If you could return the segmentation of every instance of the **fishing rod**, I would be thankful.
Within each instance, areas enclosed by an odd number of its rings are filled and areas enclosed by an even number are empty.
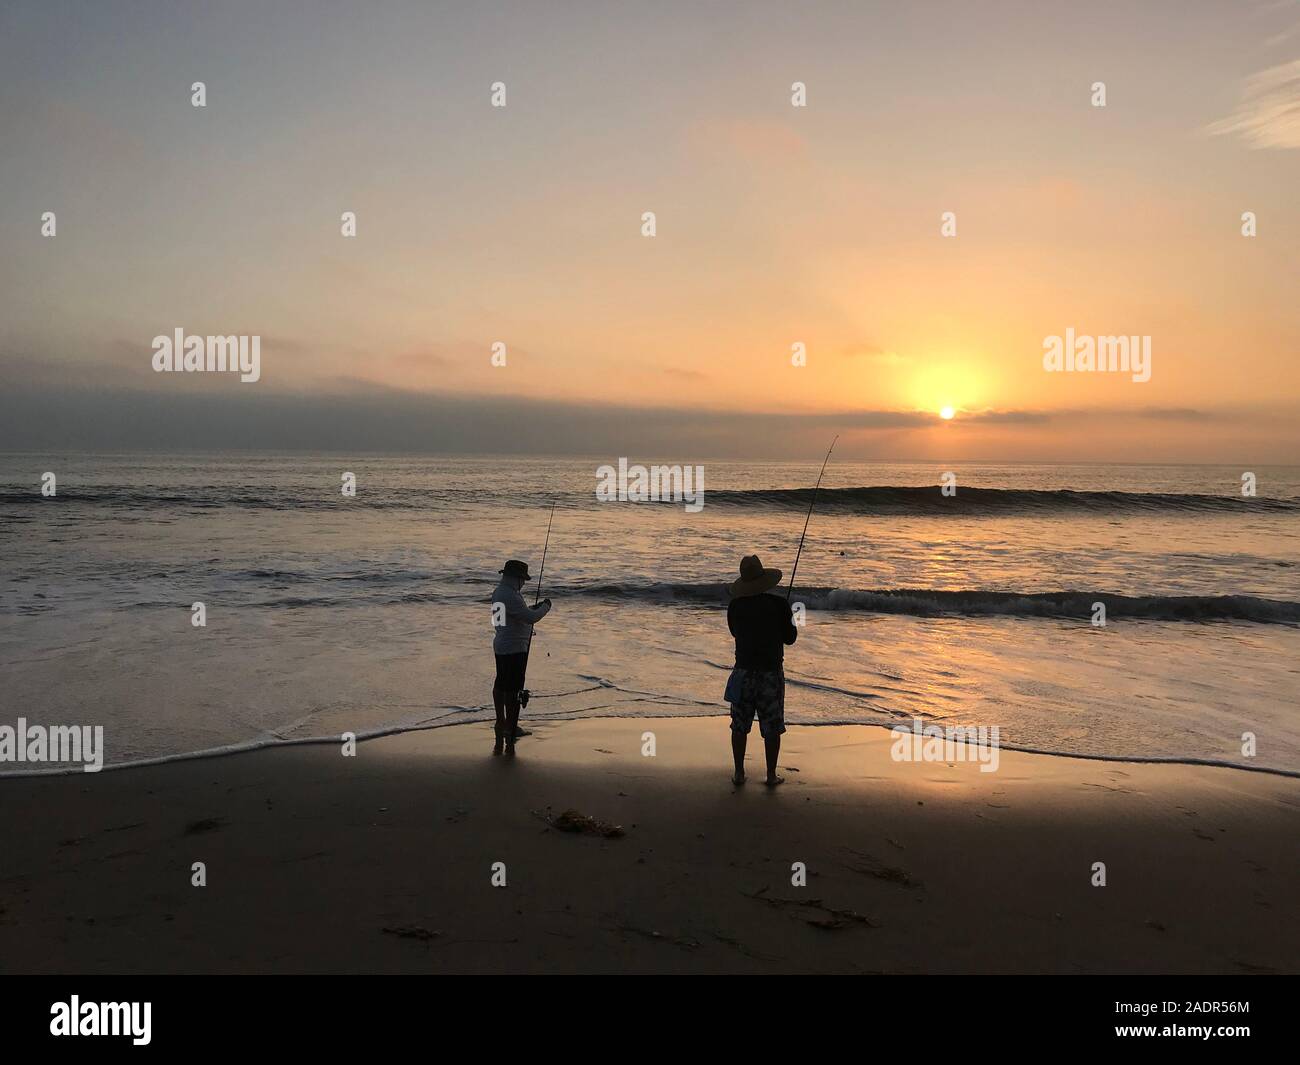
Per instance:
[[[553,501],[550,512],[541,565],[539,572],[538,583],[535,594],[534,609],[539,605],[547,551],[549,547],[549,541],[556,503]],[[530,629],[525,661],[525,668],[531,652],[531,644],[535,630],[535,624],[530,624]],[[526,708],[530,697],[529,689],[522,689],[519,693],[521,707]]]
[[[547,551],[549,546],[549,538],[556,504],[554,501],[552,504],[544,546],[544,550],[539,573],[538,584],[536,589],[534,607],[537,606],[540,600],[540,594],[544,577],[544,571]]]
[[[546,557],[549,546],[549,540],[556,503],[553,502],[550,512],[541,565],[539,572],[538,582],[535,594],[534,608],[538,607],[543,582]],[[528,651],[530,652],[535,625],[530,625],[530,629]]]
[[[813,492],[795,560],[787,592],[787,603],[789,602],[793,589],[798,565],[812,512],[825,469],[838,437],[838,433],[834,438],[825,458]]]

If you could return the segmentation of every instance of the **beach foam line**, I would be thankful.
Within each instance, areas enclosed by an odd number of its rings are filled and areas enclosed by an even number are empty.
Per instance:
[[[1111,755],[1032,747],[998,741],[999,749],[1038,756],[1118,763],[1183,765],[1233,769],[1300,779],[1300,770],[1293,770],[1235,762],[1224,759],[1214,759],[1190,756],[1132,755]],[[788,722],[806,727],[835,727],[849,725],[861,725],[892,730],[900,727],[894,723],[870,721],[830,720],[821,720],[816,722]],[[925,725],[941,723],[922,718]],[[907,735],[913,735],[909,729]]]
[[[264,737],[215,747],[104,764],[98,772],[102,772],[224,757],[280,747],[342,744],[342,733],[326,736],[298,737]],[[383,726],[353,733],[358,743],[387,736],[475,722],[463,720],[449,721],[444,725],[429,723]],[[30,769],[0,771],[0,779],[76,775],[88,775],[81,764]],[[481,708],[444,708],[451,712],[478,712]],[[490,707],[481,711],[490,713]]]
[[[1131,755],[1109,755],[1032,747],[1000,742],[999,749],[1040,756],[1117,763],[1186,765],[1238,770],[1300,779],[1300,771],[1191,756]],[[260,738],[241,743],[107,764],[98,772],[104,772],[226,757],[279,747],[338,745],[342,743],[342,734],[324,736],[287,738]],[[491,720],[489,707],[434,707],[448,711],[432,722],[386,726],[355,732],[357,743],[385,737],[459,726],[485,723]],[[81,765],[2,771],[0,780],[19,778],[86,775]],[[792,726],[817,728],[826,727],[863,726],[893,730],[899,727],[896,721],[846,720],[789,721]],[[600,713],[591,716],[619,720],[681,720],[711,717],[726,718],[727,713],[688,715],[661,713],[630,714]],[[570,712],[530,715],[530,720],[560,722],[573,719]],[[481,713],[483,717],[468,718],[463,715]],[[533,698],[550,697],[538,692]],[[611,684],[605,684],[612,690],[622,690]],[[939,723],[922,717],[924,723]]]

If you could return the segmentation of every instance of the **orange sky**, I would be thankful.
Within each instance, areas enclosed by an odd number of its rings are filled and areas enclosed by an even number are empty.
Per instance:
[[[363,33],[354,20],[324,14],[304,36],[286,14],[185,11],[118,32],[21,5],[5,16],[10,44],[0,237],[19,252],[0,267],[0,355],[15,382],[39,389],[223,390],[240,403],[239,385],[156,377],[149,368],[150,338],[173,329],[263,336],[262,389],[300,397],[386,390],[597,405],[865,417],[848,425],[846,448],[862,457],[1125,458],[1292,461],[1300,452],[1300,318],[1297,211],[1300,6],[1196,4],[1006,5],[752,6],[676,11],[669,20],[629,6],[607,22],[516,6],[446,21],[433,11],[380,11]],[[1043,339],[1063,332],[1151,336],[1152,378],[1043,372]],[[959,412],[951,423],[872,427],[872,413],[936,412],[947,404]],[[209,107],[191,108],[188,86],[206,77]],[[506,81],[508,107],[490,108],[488,85]],[[358,237],[339,236],[341,211],[358,213]],[[39,236],[43,210],[58,212],[58,237]],[[808,107],[790,106],[792,81],[808,84]],[[490,344],[507,343],[508,366],[490,366]],[[1240,214],[1255,211],[1259,235],[1242,237]],[[1093,82],[1107,82],[1107,107],[1090,105]],[[657,235],[641,236],[641,212],[656,212]],[[942,212],[956,213],[957,236],[940,236]],[[793,343],[806,345],[807,366],[791,366]]]

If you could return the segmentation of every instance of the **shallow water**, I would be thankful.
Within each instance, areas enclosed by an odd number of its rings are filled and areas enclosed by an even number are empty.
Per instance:
[[[790,567],[817,465],[705,463],[705,508],[693,514],[680,502],[596,502],[596,459],[230,456],[0,456],[0,645],[4,663],[5,721],[105,725],[109,763],[244,744],[490,717],[491,631],[486,600],[505,557],[524,557],[537,573],[551,499],[557,506],[544,581],[557,609],[539,628],[529,672],[533,716],[719,714],[731,650],[722,605],[740,555],[756,550],[768,565]],[[797,598],[810,608],[787,662],[789,722],[909,722],[914,715],[951,723],[999,725],[1004,745],[1093,755],[1194,758],[1300,771],[1300,468],[1258,468],[1259,496],[1243,499],[1236,467],[956,466],[957,495],[941,496],[942,466],[832,464],[799,567]],[[58,474],[58,496],[42,499],[39,478],[48,469]],[[342,472],[357,474],[357,498],[340,495]],[[190,625],[193,601],[207,605],[207,627]],[[1258,755],[1242,756],[1242,733],[1257,735]],[[1094,602],[1106,603],[1107,626],[1091,625]]]

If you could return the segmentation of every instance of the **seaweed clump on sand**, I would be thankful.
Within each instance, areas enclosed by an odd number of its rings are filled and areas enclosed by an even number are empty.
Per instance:
[[[626,833],[621,826],[584,814],[574,809],[567,809],[558,815],[552,815],[549,807],[545,813],[538,813],[539,817],[556,830],[570,833],[594,835],[604,838],[622,838]]]

